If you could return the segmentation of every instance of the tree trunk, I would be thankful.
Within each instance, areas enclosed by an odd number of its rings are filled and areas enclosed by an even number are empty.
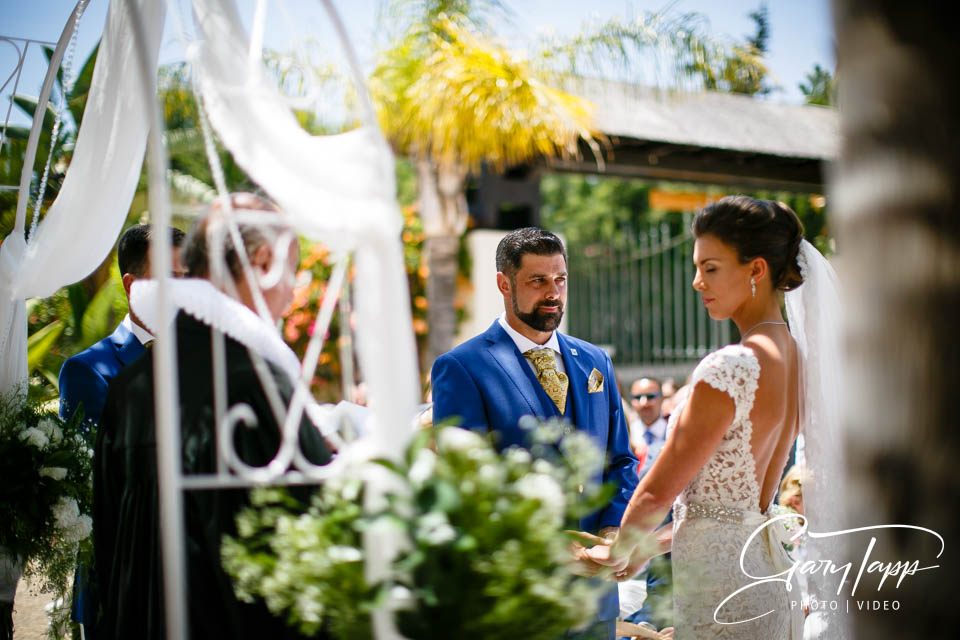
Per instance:
[[[428,304],[427,315],[429,328],[428,355],[429,361],[426,366],[431,366],[434,359],[452,348],[456,330],[456,311],[454,305],[458,264],[459,235],[450,235],[427,237],[424,244],[429,270],[426,289]]]
[[[420,210],[425,232],[424,249],[428,271],[426,291],[428,304],[427,317],[429,329],[427,361],[423,365],[428,369],[436,358],[452,348],[456,330],[456,311],[454,305],[458,267],[458,253],[460,236],[466,228],[467,214],[465,195],[465,172],[456,167],[438,167],[427,159],[421,159],[417,161]]]
[[[956,81],[960,52],[947,3],[912,4],[861,0],[835,0],[841,118],[844,142],[833,185],[839,252],[838,265],[847,295],[846,356],[850,367],[846,417],[851,509],[858,525],[903,524],[926,527],[941,534],[947,547],[939,559],[940,542],[934,535],[901,529],[876,530],[877,545],[870,557],[882,561],[919,560],[919,567],[940,566],[902,579],[888,579],[879,592],[859,589],[855,600],[899,601],[899,612],[854,612],[858,638],[953,638],[960,624],[954,581],[960,567],[960,519],[956,510],[960,500],[960,436],[955,385],[960,376],[960,167],[960,86]],[[853,553],[857,568],[864,547]]]

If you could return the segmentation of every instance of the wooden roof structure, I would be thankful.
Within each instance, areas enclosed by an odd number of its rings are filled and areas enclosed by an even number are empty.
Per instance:
[[[594,102],[597,129],[610,140],[602,166],[589,150],[579,159],[550,161],[548,166],[554,170],[724,185],[753,189],[781,190],[823,193],[825,178],[824,166],[836,157],[840,146],[839,112],[833,107],[778,104],[749,96],[714,92],[689,93],[587,78],[577,78],[567,83],[565,89]]]

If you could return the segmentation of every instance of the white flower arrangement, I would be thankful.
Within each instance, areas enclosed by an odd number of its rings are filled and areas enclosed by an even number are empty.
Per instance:
[[[57,481],[63,480],[67,475],[67,469],[63,467],[44,467],[39,470],[40,477],[50,478]]]
[[[62,534],[66,543],[76,543],[87,538],[92,533],[92,518],[87,515],[81,515],[77,501],[72,498],[62,497],[53,510],[55,524]]]
[[[42,431],[39,428],[31,427],[21,432],[19,438],[36,449],[43,450],[46,448],[49,443],[49,437]]]
[[[281,489],[257,489],[251,494],[254,507],[238,515],[238,538],[225,538],[222,549],[225,570],[234,577],[235,592],[243,599],[262,597],[273,612],[297,623],[305,634],[315,633],[322,625],[338,640],[366,640],[372,636],[371,611],[383,605],[393,609],[399,633],[412,640],[551,640],[593,619],[598,597],[607,587],[574,575],[568,565],[570,537],[566,531],[580,518],[606,503],[610,490],[590,485],[604,457],[576,434],[566,436],[560,423],[528,421],[533,449],[510,448],[500,454],[479,433],[453,427],[438,429],[433,447],[429,430],[419,434],[400,461],[375,461],[393,474],[386,497],[374,508],[366,501],[364,473],[351,473],[323,484],[304,514]],[[375,579],[368,572],[368,562],[386,565]]]
[[[69,423],[65,423],[52,411],[18,396],[0,397],[0,530],[0,544],[11,556],[21,558],[23,575],[40,577],[40,590],[68,601],[70,586],[78,556],[78,548],[83,556],[93,553],[90,543],[92,520],[86,513],[91,505],[92,484],[90,444],[79,430],[82,412],[78,412]]]

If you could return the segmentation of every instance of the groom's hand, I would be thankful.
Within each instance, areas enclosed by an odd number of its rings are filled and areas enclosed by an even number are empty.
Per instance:
[[[590,551],[599,547],[605,547],[611,543],[610,539],[579,531],[566,531],[573,539],[570,544],[571,560],[569,567],[572,573],[584,577],[594,577],[601,576],[608,577],[611,573],[611,568],[595,562],[589,555]]]
[[[626,566],[630,556],[621,556],[616,554],[613,545],[614,540],[604,540],[603,544],[598,544],[588,549],[584,549],[584,556],[588,558],[593,562],[608,569],[609,571],[614,573],[623,570]]]

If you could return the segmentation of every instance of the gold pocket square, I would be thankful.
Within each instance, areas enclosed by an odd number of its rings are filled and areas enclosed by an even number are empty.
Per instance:
[[[595,367],[591,372],[587,384],[589,393],[597,393],[603,391],[603,376]]]

